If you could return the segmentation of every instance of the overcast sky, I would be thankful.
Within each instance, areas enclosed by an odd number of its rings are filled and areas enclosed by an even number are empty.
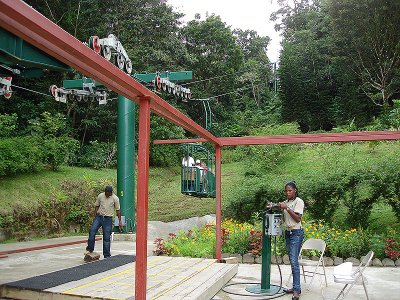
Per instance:
[[[281,40],[278,33],[276,33],[273,27],[273,23],[269,21],[270,14],[278,9],[278,7],[275,0],[235,0],[237,1],[229,0],[168,0],[168,3],[174,7],[179,11],[187,15],[182,19],[187,22],[194,19],[195,13],[201,13],[202,20],[205,19],[206,13],[211,14],[219,15],[223,21],[233,29],[240,28],[244,30],[249,29],[255,30],[261,36],[268,36],[272,39],[269,45],[267,54],[271,62],[277,61],[279,57],[280,45]]]

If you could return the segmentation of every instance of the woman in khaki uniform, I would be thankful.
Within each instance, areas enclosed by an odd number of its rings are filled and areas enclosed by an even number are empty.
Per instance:
[[[301,294],[300,277],[300,268],[298,259],[304,237],[304,230],[302,227],[301,219],[304,211],[304,201],[297,196],[297,187],[295,182],[288,182],[285,186],[285,192],[287,200],[278,204],[283,211],[284,219],[286,229],[285,232],[285,242],[290,261],[293,278],[293,288],[285,291],[288,293],[293,293],[292,300],[298,300]]]

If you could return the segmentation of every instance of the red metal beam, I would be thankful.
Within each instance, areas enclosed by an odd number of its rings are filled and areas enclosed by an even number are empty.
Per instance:
[[[218,138],[219,141],[222,146],[255,145],[278,144],[288,144],[311,143],[345,142],[362,141],[385,140],[400,140],[400,131],[371,131],[369,132],[360,132],[338,133],[305,134],[291,135],[261,136],[228,137]],[[170,140],[154,140],[153,144],[174,144],[202,142],[206,142],[206,139],[172,139]]]
[[[216,168],[215,172],[216,178],[216,258],[218,262],[221,262],[222,258],[222,204],[221,181],[221,147],[217,145],[215,146],[216,162]]]
[[[252,145],[281,144],[317,143],[340,142],[367,141],[378,140],[396,140],[400,139],[400,131],[377,131],[373,132],[360,132],[338,133],[309,134],[294,135],[262,136],[235,137],[218,138],[223,146]]]
[[[81,42],[22,1],[16,0],[0,0],[0,26],[20,37],[31,44],[89,77],[94,79],[115,92],[129,99],[138,103],[138,97],[147,96],[151,97],[151,110],[162,117],[184,128],[189,131],[198,135],[215,144],[218,142],[217,138],[178,110],[173,107],[125,73],[90,49]]]
[[[136,239],[136,256],[135,279],[135,299],[142,300],[146,300],[147,261],[147,244],[148,222],[148,185],[149,169],[150,125],[150,97],[141,97],[139,101],[139,131],[138,135],[139,139],[138,148],[138,168],[137,191],[137,205],[136,212],[137,216]]]
[[[163,140],[155,140],[154,139],[153,144],[175,144],[190,143],[194,143],[207,142],[207,140],[199,138],[196,138],[192,139],[181,139]]]
[[[87,239],[83,240],[80,240],[68,242],[51,244],[47,245],[31,247],[16,249],[7,250],[3,251],[0,251],[0,258],[4,256],[5,257],[7,257],[6,254],[11,254],[24,252],[40,250],[58,247],[61,247],[69,245],[74,245],[78,244],[87,243]],[[102,237],[96,237],[95,240],[96,241],[102,240]]]

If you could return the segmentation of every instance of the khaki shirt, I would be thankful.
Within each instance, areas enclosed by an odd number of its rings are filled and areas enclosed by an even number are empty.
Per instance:
[[[96,200],[95,205],[96,207],[99,206],[97,213],[103,216],[107,216],[112,217],[114,214],[114,210],[120,210],[120,207],[119,198],[114,194],[107,198],[104,192],[103,193],[99,194]]]
[[[297,197],[293,200],[287,200],[283,203],[286,203],[289,209],[293,210],[296,213],[303,215],[304,207],[304,201],[298,197]],[[302,228],[302,226],[301,222],[297,223],[295,221],[286,210],[283,211],[286,228],[287,230],[298,229]]]

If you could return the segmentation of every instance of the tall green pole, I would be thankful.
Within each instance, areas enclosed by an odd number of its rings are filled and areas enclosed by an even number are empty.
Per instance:
[[[262,263],[261,284],[261,290],[269,290],[270,288],[270,283],[271,261],[271,236],[267,235],[265,232],[265,217],[263,220],[263,232],[264,230],[262,237]]]
[[[135,113],[136,107],[133,101],[131,101],[123,96],[119,95],[118,98],[118,127],[117,140],[118,144],[117,169],[117,195],[120,199],[121,211],[121,216],[125,218],[124,232],[136,232],[135,207],[135,163],[136,159],[135,146]],[[114,231],[119,232],[118,226],[115,226]]]
[[[262,255],[261,278],[261,284],[257,285],[253,285],[246,287],[246,291],[256,294],[268,295],[270,296],[275,295],[279,293],[281,289],[281,287],[270,283],[271,275],[271,254],[272,250],[271,245],[271,235],[268,235],[267,229],[266,225],[268,216],[265,214],[263,219],[262,236]]]

